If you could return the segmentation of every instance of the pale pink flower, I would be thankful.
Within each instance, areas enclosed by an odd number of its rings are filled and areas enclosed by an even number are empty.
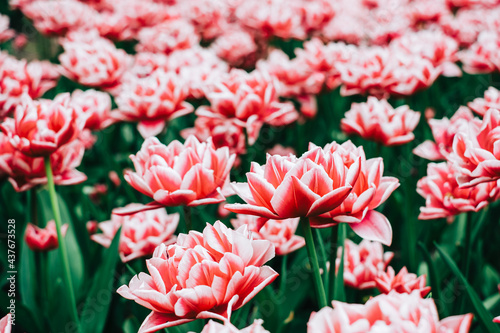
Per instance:
[[[112,117],[116,120],[121,121],[138,122],[138,129],[141,135],[145,138],[155,136],[162,132],[167,122],[178,117],[191,113],[194,109],[193,106],[185,101],[188,92],[188,88],[181,77],[171,72],[165,72],[161,69],[157,69],[147,77],[142,78],[138,78],[134,76],[126,77],[121,87],[121,91],[116,98],[116,102],[118,106],[118,110],[112,113]]]
[[[117,49],[112,42],[107,39],[101,37],[94,31],[89,32],[80,32],[71,34],[65,39],[60,42],[65,51],[59,57],[62,68],[63,75],[83,85],[109,90],[116,88],[119,84],[122,76],[131,64],[133,58],[121,49]]]
[[[372,298],[364,304],[350,304],[336,301],[332,302],[334,308],[326,307],[317,312],[312,313],[308,323],[308,333],[361,332],[367,333],[384,332],[424,332],[435,333],[439,332],[468,333],[473,318],[472,314],[452,316],[439,320],[437,309],[433,299],[422,299],[418,290],[410,294],[392,292],[387,295],[383,294]]]
[[[229,28],[213,42],[211,46],[214,50],[218,57],[228,62],[231,66],[238,67],[250,67],[255,64],[257,56],[258,47],[254,39],[254,36],[245,30],[236,28]]]
[[[76,139],[82,130],[84,125],[85,119],[80,117],[81,110],[70,103],[70,97],[69,93],[64,93],[56,96],[54,100],[44,100],[34,101],[27,95],[23,95],[22,104],[18,105],[15,111],[14,118],[7,118],[0,124],[0,128],[9,138],[12,145],[22,153],[32,157],[39,157],[48,156],[56,151],[62,146]]]
[[[33,251],[49,251],[58,248],[59,244],[57,232],[56,227],[54,220],[50,220],[47,224],[45,228],[41,228],[30,223],[28,223],[24,236],[25,241],[28,247]],[[64,224],[61,228],[61,232],[63,237],[64,237],[67,231],[69,224]]]
[[[141,29],[138,35],[139,44],[137,45],[136,50],[140,52],[155,52],[168,54],[175,50],[188,49],[199,43],[199,37],[194,28],[186,19],[177,19],[167,20],[155,26]]]
[[[229,30],[228,25],[228,21],[229,12],[228,5],[223,1],[201,0],[196,1],[178,2],[182,9],[183,16],[189,19],[196,29],[197,33],[201,35],[203,39],[210,40],[219,36]],[[233,51],[239,52],[237,49]]]
[[[47,181],[43,157],[30,157],[14,149],[10,144],[2,140],[2,134],[0,134],[0,166],[0,175],[7,175],[15,190],[19,192],[28,190],[38,185],[42,185],[47,184]],[[80,183],[88,179],[83,173],[76,170],[82,160],[85,148],[79,140],[75,140],[70,143],[63,146],[54,153],[50,155],[51,164],[54,177],[54,181],[56,185],[71,185]]]
[[[276,36],[285,39],[295,38],[296,39],[305,39],[306,34],[302,25],[302,21],[296,4],[283,0],[252,0],[250,1],[245,1],[236,9],[236,15],[239,21],[248,28],[254,29],[265,37],[269,37]]]
[[[84,128],[96,131],[101,130],[111,125],[113,121],[111,118],[111,97],[106,93],[91,89],[84,91],[77,89],[72,92],[70,103],[76,105],[81,109],[85,122]]]
[[[431,129],[433,135],[434,141],[428,140],[425,141],[416,147],[413,151],[414,154],[423,158],[434,161],[441,160],[445,160],[452,151],[454,137],[456,133],[467,129],[469,122],[480,123],[480,119],[474,117],[471,111],[466,107],[461,106],[450,119],[446,118],[440,119],[429,119],[428,123]]]
[[[467,49],[460,53],[460,59],[463,64],[463,70],[469,74],[490,73],[496,71],[500,71],[500,57],[498,50],[500,47],[500,32],[485,31],[480,33],[478,40]]]
[[[375,280],[376,282],[377,288],[381,293],[388,294],[392,291],[399,293],[404,293],[411,294],[414,290],[418,290],[422,298],[425,298],[431,290],[431,287],[426,286],[426,276],[424,275],[418,276],[412,273],[409,273],[406,267],[403,267],[397,275],[390,265],[385,272],[381,272]]]
[[[450,77],[461,76],[462,72],[456,63],[458,60],[458,43],[452,38],[440,31],[424,30],[420,30],[422,31],[407,33],[391,42],[390,47],[397,52],[405,52],[414,55],[418,55],[423,58],[429,60],[433,65],[435,67],[442,72],[442,75]]]
[[[121,228],[118,250],[122,261],[127,262],[140,257],[152,255],[156,247],[161,244],[169,245],[175,243],[176,239],[174,233],[177,227],[179,220],[179,214],[168,214],[164,208],[140,212],[127,216],[111,215],[111,220],[99,223],[98,228],[103,233],[96,233],[91,236],[91,239],[105,247],[109,247],[115,236],[117,231]],[[142,205],[134,204],[130,204],[125,207],[132,208]]]
[[[259,217],[250,215],[238,214],[236,219],[231,219],[231,223],[236,229],[243,225],[247,225],[250,232],[252,232],[253,239],[264,239],[269,241],[274,245],[275,249],[276,255],[285,255],[295,251],[305,245],[305,240],[303,237],[295,235],[295,233],[299,223],[299,218],[286,219],[282,220],[266,219],[260,219]]]
[[[296,155],[296,152],[294,148],[292,147],[285,147],[279,144],[276,144],[275,146],[267,151],[267,154],[272,155],[278,155],[283,156]]]
[[[257,318],[251,325],[247,327],[240,330],[227,321],[223,324],[218,323],[212,320],[209,321],[204,327],[201,333],[270,333],[262,327],[263,320]]]
[[[3,43],[11,39],[15,36],[15,31],[9,28],[9,26],[10,20],[8,16],[0,14],[0,43]]]
[[[45,92],[54,87],[59,76],[56,66],[44,61],[32,61],[28,63],[25,59],[18,60],[4,52],[0,53],[0,119],[12,112],[21,101],[24,94],[28,94],[33,99],[41,97]]]
[[[493,87],[489,87],[484,94],[484,98],[477,98],[472,101],[468,103],[468,107],[472,110],[479,115],[484,116],[488,110],[488,109],[492,108],[500,110],[500,91]]]
[[[374,210],[389,198],[391,194],[399,185],[398,179],[394,177],[383,176],[384,166],[382,158],[373,158],[367,160],[364,152],[363,147],[356,147],[350,140],[340,145],[335,142],[325,145],[324,150],[334,154],[338,154],[342,157],[344,165],[349,168],[354,164],[359,163],[359,176],[347,198],[336,208],[328,212],[317,217],[310,218],[310,222],[313,227],[320,228],[330,227],[339,223],[348,223],[355,233],[364,238],[381,242],[386,245],[390,245],[392,241],[392,228],[387,218],[382,214]],[[310,149],[314,148],[315,144],[310,144]]]
[[[193,47],[189,49],[173,51],[168,57],[168,65],[169,70],[173,71],[180,75],[185,81],[189,89],[189,95],[195,98],[200,98],[204,97],[206,92],[209,91],[214,83],[220,80],[221,77],[225,77],[229,69],[229,65],[217,56],[212,48]]]
[[[402,96],[411,95],[417,91],[429,87],[433,83],[440,74],[440,70],[434,67],[430,61],[418,55],[412,55],[405,53],[392,51],[388,48],[378,47],[360,47],[349,62],[339,64],[338,68],[342,84],[341,94],[345,96],[350,95],[366,93],[377,96],[386,96],[391,95]]]
[[[432,163],[428,164],[427,175],[418,181],[417,186],[417,191],[426,201],[425,207],[420,207],[420,212],[419,219],[433,219],[449,217],[460,214],[464,212],[477,212],[500,197],[500,180],[483,183],[471,186],[467,188],[461,188],[457,182],[456,177],[461,175],[449,162],[444,162],[438,164]]]
[[[227,204],[225,208],[236,213],[254,215],[272,219],[283,219],[301,217],[314,217],[333,210],[343,202],[351,191],[359,175],[360,169],[360,163],[359,159],[350,165],[345,165],[341,153],[318,147],[313,147],[300,158],[290,155],[285,157],[276,155],[267,155],[266,164],[261,166],[253,161],[250,171],[246,175],[248,183],[232,183],[234,190],[247,204]]]
[[[496,109],[489,109],[485,115],[481,123],[470,122],[467,130],[458,132],[455,136],[453,144],[453,153],[447,158],[453,162],[458,169],[459,175],[457,178],[458,184],[465,187],[500,179],[500,111]]]
[[[444,18],[452,16],[452,14],[449,8],[444,0],[422,0],[418,1],[414,1],[410,2],[407,6],[408,16],[411,20],[414,28],[418,28],[423,24],[433,23],[442,21]]]
[[[130,155],[135,167],[135,173],[129,170],[125,172],[125,180],[137,190],[155,200],[146,206],[120,210],[120,215],[166,206],[173,206],[186,205],[193,206],[219,203],[225,200],[225,195],[233,194],[229,187],[229,174],[236,155],[230,155],[227,147],[216,149],[210,139],[205,142],[198,141],[194,136],[189,136],[183,144],[176,140],[171,142],[168,146],[163,145],[158,139],[153,137],[145,140],[140,151],[135,155]]]
[[[118,175],[116,171],[111,171],[108,173],[108,177],[114,185],[115,187],[119,187],[121,183],[120,177]]]
[[[378,242],[373,242],[368,240],[364,240],[358,245],[346,238],[344,245],[344,284],[355,289],[368,289],[376,287],[376,279],[380,273],[383,273],[394,256],[394,252],[384,252],[382,245]],[[339,267],[342,248],[339,248],[335,264],[337,271]]]
[[[281,49],[273,49],[266,60],[260,60],[257,64],[257,69],[267,73],[276,78],[278,82],[277,87],[277,91],[280,96],[290,97],[307,94],[318,94],[322,89],[325,79],[325,74],[318,71],[314,71],[309,65],[303,57],[298,57],[291,60]]]
[[[74,0],[61,0],[57,1],[45,0],[36,0],[23,5],[20,8],[24,15],[31,19],[36,29],[44,34],[53,35],[64,35],[70,31],[91,27],[98,14],[94,9],[82,2]]]
[[[325,45],[319,38],[314,38],[304,43],[304,49],[296,49],[295,52],[297,57],[301,62],[305,62],[314,72],[323,74],[325,77],[325,83],[328,89],[332,90],[336,88],[341,84],[340,73],[338,69],[341,64],[349,62],[356,51],[356,47],[352,45],[347,45],[341,42],[337,43],[332,42]]]
[[[0,319],[0,333],[11,333],[12,330],[11,319],[12,318],[10,313],[7,314],[7,315]]]
[[[327,0],[317,0],[315,1],[298,1],[297,6],[298,15],[300,15],[302,19],[302,26],[305,31],[308,35],[318,32],[335,16],[334,4]]]
[[[249,144],[252,145],[258,137],[261,128],[265,123],[274,126],[283,126],[291,123],[298,119],[298,114],[292,103],[286,102],[280,102],[278,99],[276,88],[272,79],[262,72],[256,71],[251,73],[247,73],[241,70],[233,69],[229,74],[213,85],[211,89],[205,94],[210,103],[210,107],[202,106],[197,109],[196,115],[223,119],[232,117],[237,125],[246,128]]]
[[[231,154],[241,155],[246,153],[246,143],[245,134],[242,127],[235,124],[234,119],[222,119],[200,116],[195,121],[195,127],[182,130],[180,135],[185,138],[190,137],[188,136],[193,135],[199,140],[204,141],[211,137],[215,148],[228,147]]]
[[[279,275],[271,268],[263,265],[274,256],[274,248],[268,240],[251,240],[251,235],[245,226],[235,230],[229,229],[218,220],[212,227],[209,223],[202,232],[192,231],[187,234],[180,234],[176,244],[167,246],[163,244],[156,248],[152,258],[146,261],[150,275],[141,273],[133,278],[128,286],[121,286],[117,292],[123,297],[133,300],[152,311],[139,329],[140,333],[153,332],[168,327],[179,325],[200,318],[213,318],[225,321],[230,317],[231,311],[240,308]]]
[[[22,33],[16,35],[12,43],[13,46],[15,50],[19,51],[23,49],[27,45],[28,41],[28,39],[26,35]]]
[[[413,140],[414,136],[413,131],[416,127],[420,118],[420,113],[410,110],[406,104],[395,109],[384,99],[380,100],[370,96],[366,103],[353,103],[350,110],[345,113],[345,117],[341,121],[341,125],[342,131],[349,135],[355,134],[360,136],[365,139],[374,141],[382,144],[388,146],[405,144]]]

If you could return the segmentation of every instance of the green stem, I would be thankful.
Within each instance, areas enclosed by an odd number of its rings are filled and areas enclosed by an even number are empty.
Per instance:
[[[469,276],[471,256],[471,249],[472,227],[472,222],[473,212],[468,212],[466,222],[466,231],[464,236],[465,238],[465,245],[463,251],[463,275],[468,282]],[[461,305],[461,311],[465,311],[466,301],[466,297],[463,297]]]
[[[63,271],[63,278],[67,291],[67,293],[70,299],[71,312],[71,316],[77,328],[77,332],[81,332],[77,309],[76,305],[76,301],[71,278],[69,263],[66,246],[61,230],[62,226],[61,217],[53,176],[50,157],[45,157],[44,161],[47,178],[50,199],[52,207],[59,243],[59,247],[62,261]]]
[[[307,251],[308,251],[309,259],[313,273],[314,283],[318,300],[318,304],[320,309],[327,306],[326,297],[322,280],[316,252],[314,244],[314,241],[310,224],[307,218],[301,218],[300,222],[303,228]]]
[[[329,300],[333,299],[334,294],[335,286],[336,266],[337,252],[338,245],[342,244],[337,244],[338,238],[338,232],[339,226],[337,225],[331,228],[331,235],[330,246],[329,261],[331,274],[330,274],[328,283],[329,287],[326,288],[330,291],[327,295]]]
[[[319,251],[321,259],[322,267],[324,272],[323,275],[323,284],[325,291],[325,295],[328,299],[328,284],[329,272],[327,268],[327,257],[324,244],[322,235],[321,234],[320,229],[315,229],[316,235],[316,237],[318,241],[319,247]]]
[[[286,287],[287,272],[287,268],[288,254],[287,256],[286,254],[282,256],[282,262],[280,274],[280,278],[279,293],[279,297],[283,297]]]
[[[192,228],[192,222],[191,215],[191,211],[189,206],[183,206],[184,219],[185,221],[186,233],[190,233],[189,232]]]

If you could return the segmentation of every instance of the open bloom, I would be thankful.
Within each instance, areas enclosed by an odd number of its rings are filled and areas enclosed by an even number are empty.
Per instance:
[[[195,31],[194,27],[186,20],[181,18],[166,20],[159,24],[141,29],[138,34],[139,43],[136,47],[137,51],[143,52],[170,53],[175,50],[188,49],[199,43],[199,37]]]
[[[272,268],[263,265],[274,256],[274,248],[270,242],[265,240],[252,240],[251,235],[245,226],[235,230],[229,229],[217,220],[213,226],[208,224],[202,232],[192,231],[187,234],[180,234],[176,244],[167,246],[162,244],[156,249],[151,259],[146,261],[150,275],[143,273],[133,277],[129,285],[120,287],[117,292],[123,297],[133,300],[152,311],[139,329],[140,333],[151,332],[192,321],[198,318],[212,318],[226,320],[230,315],[231,310],[236,310],[245,304],[261,290],[272,282],[278,275]]]
[[[434,142],[430,140],[425,141],[416,147],[413,151],[414,154],[423,158],[434,161],[439,160],[445,160],[452,151],[454,137],[456,133],[467,129],[469,122],[480,123],[480,119],[474,117],[469,108],[461,106],[450,119],[446,118],[440,119],[429,119],[428,123],[431,129],[434,138]]]
[[[383,294],[370,299],[364,304],[350,304],[336,301],[332,302],[334,308],[326,307],[317,312],[312,313],[308,323],[308,333],[359,332],[373,333],[378,332],[424,332],[435,333],[439,332],[460,333],[468,333],[474,315],[470,314],[452,316],[439,320],[437,309],[433,299],[422,299],[418,290],[410,294],[392,292],[387,295]]]
[[[420,113],[410,110],[408,106],[404,105],[394,109],[385,99],[379,100],[374,97],[368,97],[367,103],[353,103],[350,110],[345,113],[345,118],[341,120],[341,128],[347,135],[354,134],[358,135],[365,139],[375,141],[387,146],[398,145],[404,144],[413,140],[414,136],[413,131],[416,127],[420,118]]]
[[[488,110],[488,109],[492,108],[500,110],[500,91],[493,87],[489,87],[487,91],[486,90],[484,94],[484,98],[477,98],[472,101],[468,103],[468,107],[479,115],[484,116]]]
[[[225,200],[225,195],[231,194],[229,187],[229,174],[236,155],[230,155],[227,147],[216,149],[210,139],[205,142],[200,142],[193,136],[189,136],[184,144],[176,140],[165,146],[156,138],[149,138],[145,140],[140,151],[135,155],[130,155],[137,172],[127,171],[124,176],[126,181],[137,190],[150,197],[154,198],[154,202],[142,207],[126,207],[122,210],[114,210],[119,214],[135,212],[147,209],[152,209],[164,206],[172,206],[187,205],[192,206],[219,203]]]
[[[228,322],[221,324],[211,320],[205,325],[201,333],[269,333],[269,331],[265,330],[262,326],[263,321],[260,319],[255,319],[253,324],[247,327],[240,330],[235,327],[235,326]]]
[[[84,128],[96,131],[104,129],[113,123],[110,113],[111,113],[111,97],[106,93],[91,89],[84,91],[77,89],[72,92],[71,97],[71,103],[78,106],[81,110],[82,114],[85,119],[85,123]]]
[[[381,293],[388,294],[393,290],[398,293],[404,293],[411,294],[414,290],[418,290],[422,298],[426,297],[430,291],[431,287],[426,286],[426,275],[418,276],[412,273],[409,273],[406,267],[403,267],[396,275],[393,268],[389,266],[387,272],[383,272],[375,279],[377,288]]]
[[[39,185],[47,184],[47,180],[43,157],[30,157],[13,148],[4,133],[0,133],[0,178],[7,177],[17,192],[25,191]],[[88,179],[84,174],[74,169],[79,166],[84,154],[84,146],[80,141],[76,140],[68,144],[63,146],[50,156],[55,185],[71,185],[80,183]]]
[[[494,109],[489,109],[485,115],[481,124],[470,122],[467,130],[458,132],[454,138],[453,147],[453,152],[448,159],[453,162],[458,169],[459,174],[457,177],[458,184],[465,187],[500,179],[500,110]]]
[[[119,109],[112,114],[116,120],[125,121],[132,121],[139,122],[138,129],[141,135],[145,138],[158,135],[165,127],[166,122],[194,111],[193,106],[185,101],[188,91],[187,86],[184,82],[181,77],[171,72],[166,72],[162,69],[158,69],[145,78],[127,77],[121,88],[121,91],[115,99]]]
[[[0,43],[3,43],[9,40],[14,37],[16,33],[15,30],[9,29],[9,25],[10,21],[9,17],[5,15],[0,15]]]
[[[297,228],[299,223],[299,218],[295,218],[282,220],[266,219],[261,219],[255,216],[238,214],[236,219],[232,219],[231,222],[234,228],[238,228],[243,225],[247,225],[249,230],[252,234],[254,239],[264,239],[270,241],[275,247],[276,255],[285,255],[305,246],[305,239],[302,237],[295,234]]]
[[[20,105],[25,94],[34,99],[40,97],[47,91],[55,86],[56,82],[60,75],[57,70],[57,66],[52,64],[47,61],[32,61],[28,63],[25,59],[19,60],[3,51],[0,55],[0,119],[13,111],[19,103]]]
[[[206,92],[206,96],[212,106],[208,107],[202,106],[195,111],[198,116],[203,116],[223,119],[226,118],[234,118],[235,123],[244,128],[246,128],[249,144],[253,144],[258,137],[260,130],[264,123],[274,126],[283,126],[291,123],[298,119],[298,114],[291,103],[279,102],[276,88],[272,79],[262,72],[256,71],[251,73],[247,73],[241,70],[233,69],[229,74],[225,76],[217,82],[214,82],[212,88]]]
[[[360,170],[360,160],[356,161],[349,166],[344,165],[342,157],[339,153],[323,149],[319,147],[313,147],[299,159],[293,155],[285,156],[273,155],[267,155],[266,165],[261,166],[253,161],[250,172],[246,174],[248,183],[233,183],[233,189],[247,204],[229,204],[224,207],[232,212],[254,215],[272,219],[283,219],[299,217],[313,217],[323,214],[336,208],[345,200],[357,180]]]
[[[37,30],[44,34],[55,35],[63,35],[72,30],[76,30],[91,26],[98,13],[86,4],[79,1],[69,0],[58,1],[37,0],[30,1],[21,6],[22,13],[32,20],[34,25]]]
[[[461,52],[460,59],[463,64],[463,70],[468,73],[472,74],[489,73],[500,70],[500,56],[498,53],[498,49],[500,46],[500,33],[493,31],[482,31],[480,34],[476,42],[467,49]]]
[[[195,127],[182,130],[180,135],[186,138],[192,135],[196,136],[199,140],[206,141],[210,136],[216,148],[224,147],[228,147],[231,154],[240,155],[246,153],[246,143],[245,134],[242,128],[236,124],[235,125],[234,119],[222,119],[200,116],[195,119]]]
[[[435,219],[448,217],[471,211],[476,212],[483,208],[500,197],[500,180],[477,184],[466,188],[460,187],[456,179],[458,172],[456,168],[449,162],[438,163],[440,164],[430,163],[427,169],[427,175],[418,181],[417,186],[417,191],[426,201],[425,207],[421,207],[420,211],[419,219]]]
[[[62,146],[77,138],[83,128],[84,120],[80,117],[80,110],[70,103],[70,97],[68,93],[58,95],[54,100],[47,100],[33,101],[29,96],[25,95],[22,100],[22,103],[16,108],[14,118],[8,118],[0,125],[0,129],[9,137],[11,143],[16,149],[29,156],[34,157],[39,157],[48,156],[56,151]]]
[[[358,245],[346,238],[344,245],[344,283],[348,286],[357,289],[368,289],[376,287],[376,279],[380,273],[384,272],[387,266],[394,256],[393,252],[384,252],[382,245],[378,242],[373,242],[368,240],[364,240]],[[340,260],[342,249],[339,247],[338,256],[335,263],[337,271],[340,264]]]
[[[117,49],[113,43],[109,40],[101,37],[94,31],[89,32],[76,32],[69,35],[60,42],[65,51],[58,57],[62,67],[63,75],[74,81],[86,86],[100,88],[110,90],[116,89],[120,82],[121,77],[131,64],[133,58],[121,49]]]
[[[364,238],[371,240],[379,241],[386,245],[390,245],[392,241],[392,228],[387,218],[382,214],[374,210],[376,208],[386,201],[393,191],[399,186],[398,178],[383,176],[384,167],[383,158],[378,158],[366,159],[363,147],[356,147],[350,140],[340,145],[335,142],[325,145],[324,150],[339,154],[342,158],[345,166],[350,167],[355,163],[359,162],[359,176],[352,190],[345,200],[337,207],[331,211],[316,217],[311,218],[310,222],[313,227],[321,228],[329,227],[338,223],[348,223],[355,233]],[[316,146],[310,143],[310,148],[312,149]]]
[[[0,320],[0,333],[11,333],[12,328],[11,321],[11,314],[9,313],[1,319]]]
[[[91,239],[105,247],[109,247],[117,231],[121,227],[119,251],[122,262],[127,262],[142,256],[152,255],[156,247],[161,244],[169,245],[175,242],[176,238],[174,234],[179,221],[179,214],[167,214],[164,208],[154,210],[146,211],[127,216],[121,216],[112,214],[111,220],[99,223],[98,228],[103,232],[91,235]],[[130,204],[128,207],[136,206],[138,204]]]
[[[47,224],[45,228],[40,228],[30,223],[27,226],[25,233],[25,241],[29,248],[33,251],[49,251],[58,248],[59,244],[56,227],[54,220],[50,220]],[[61,229],[61,232],[63,236],[65,235],[69,224],[64,224]]]

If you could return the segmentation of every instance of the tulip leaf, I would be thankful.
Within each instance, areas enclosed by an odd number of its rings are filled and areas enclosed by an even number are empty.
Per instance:
[[[338,244],[342,246],[342,250],[338,272],[335,274],[335,278],[333,294],[333,299],[339,301],[345,301],[346,299],[345,293],[344,278],[344,254],[345,248],[346,230],[346,226],[344,223],[340,223],[338,227],[339,228],[337,245]],[[330,262],[330,269],[334,271],[336,266],[335,262]]]
[[[105,325],[111,302],[115,293],[114,282],[116,265],[119,257],[118,252],[119,241],[121,232],[118,230],[109,248],[103,251],[103,259],[98,271],[96,272],[94,281],[86,299],[85,304],[81,313],[81,325],[84,333],[87,332],[98,333],[103,331]]]
[[[433,260],[429,252],[425,246],[422,242],[418,242],[418,246],[424,258],[427,263],[432,294],[434,299],[435,299],[438,306],[438,310],[441,317],[446,317],[446,308],[443,306],[441,306],[441,299],[442,301],[441,295],[440,280],[439,273]]]
[[[500,329],[497,325],[493,323],[493,317],[486,309],[483,304],[481,300],[474,290],[467,281],[451,257],[445,252],[436,244],[435,245],[444,261],[465,289],[468,296],[474,308],[474,312],[481,325],[486,332],[495,333],[495,332],[500,333]]]

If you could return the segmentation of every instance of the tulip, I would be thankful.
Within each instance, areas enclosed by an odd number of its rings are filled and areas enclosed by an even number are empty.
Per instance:
[[[98,228],[103,232],[91,235],[91,239],[105,247],[109,247],[117,231],[121,228],[119,251],[122,262],[127,262],[140,257],[145,256],[152,255],[156,247],[161,244],[169,245],[175,242],[176,238],[174,234],[179,221],[179,214],[167,214],[164,208],[141,212],[128,216],[119,216],[112,213],[111,220],[99,223]],[[133,207],[137,204],[131,204],[126,207]]]
[[[43,157],[29,157],[14,149],[9,142],[5,140],[6,136],[0,133],[0,177],[4,176],[8,176],[11,183],[16,191],[20,192],[28,190],[38,185],[42,185],[47,184],[47,177]],[[55,185],[71,185],[80,183],[88,179],[84,174],[76,169],[81,163],[85,150],[83,145],[79,140],[75,140],[70,143],[63,146],[54,153],[50,155],[50,159],[52,167]]]
[[[367,103],[353,103],[350,110],[345,114],[345,118],[341,120],[341,125],[342,131],[349,135],[354,134],[358,135],[365,139],[377,142],[387,146],[399,145],[407,143],[414,139],[414,135],[412,132],[416,127],[419,121],[420,113],[410,110],[408,106],[404,105],[394,109],[385,99],[379,100],[374,97],[368,97]]]
[[[248,215],[238,214],[236,219],[231,219],[231,223],[235,229],[243,225],[247,225],[250,232],[252,232],[254,239],[264,239],[270,241],[275,247],[276,255],[286,255],[306,245],[303,237],[295,235],[295,233],[299,223],[299,219],[297,218],[281,220],[265,219],[262,221],[257,217]]]
[[[384,252],[381,243],[364,240],[358,245],[347,238],[344,245],[344,284],[356,289],[370,289],[376,287],[376,280],[379,274],[383,273],[394,256],[393,252]],[[337,271],[340,264],[340,257],[343,250],[339,247],[335,264]]]
[[[479,115],[484,116],[488,110],[488,109],[492,108],[500,110],[500,91],[493,87],[489,87],[487,91],[484,94],[484,98],[477,98],[472,101],[468,103],[469,108],[471,109]]]
[[[121,121],[130,121],[139,122],[138,129],[141,135],[146,138],[158,135],[165,127],[166,122],[176,118],[190,113],[194,110],[193,106],[185,101],[188,90],[181,77],[170,72],[165,72],[161,69],[158,69],[145,78],[127,77],[121,88],[121,92],[116,98],[116,102],[118,106],[118,110],[112,113],[113,119]]]
[[[434,161],[439,160],[445,160],[452,151],[454,137],[456,133],[466,130],[469,122],[480,123],[480,119],[474,117],[469,108],[461,106],[450,119],[446,118],[440,119],[430,119],[429,122],[435,142],[428,140],[425,141],[413,150],[414,154],[423,158]]]
[[[248,183],[233,183],[233,189],[247,204],[228,204],[224,208],[236,213],[255,215],[271,219],[283,219],[301,217],[315,217],[337,208],[346,199],[353,187],[359,175],[360,169],[360,163],[359,159],[349,166],[345,165],[341,155],[336,152],[331,152],[318,147],[313,147],[299,159],[293,155],[286,156],[268,155],[266,165],[261,166],[253,162],[247,176]]]
[[[251,234],[245,226],[235,230],[229,229],[218,221],[213,225],[207,224],[202,233],[193,230],[186,234],[180,234],[176,244],[167,246],[162,244],[157,247],[152,258],[146,261],[150,275],[144,273],[134,276],[129,285],[120,287],[117,292],[122,296],[152,310],[139,329],[140,333],[153,332],[201,318],[211,318],[226,321],[230,315],[231,311],[240,308],[277,277],[277,273],[269,267],[262,264],[274,257],[274,247],[268,240],[251,240]]]
[[[265,330],[262,326],[263,321],[260,319],[255,319],[253,324],[247,327],[240,330],[228,322],[221,324],[211,320],[205,325],[201,333],[269,333],[269,331]]]
[[[469,187],[481,183],[488,182],[500,179],[500,138],[499,134],[500,114],[500,110],[494,109],[489,109],[485,115],[481,124],[470,122],[467,131],[461,131],[455,135],[453,146],[453,153],[448,158],[458,170],[457,182],[462,187]]]
[[[337,207],[331,211],[316,217],[311,218],[310,222],[313,227],[320,228],[330,227],[339,223],[348,223],[355,233],[366,239],[382,242],[383,244],[390,245],[392,241],[392,228],[387,218],[382,214],[374,210],[384,202],[399,185],[398,178],[383,176],[384,164],[381,158],[366,159],[363,147],[356,147],[350,140],[340,145],[335,142],[325,145],[324,150],[339,154],[342,158],[345,165],[349,167],[358,160],[359,162],[359,176],[352,190],[345,200]],[[310,149],[314,148],[315,144],[310,144]]]
[[[104,129],[113,123],[110,113],[111,113],[111,97],[106,93],[91,89],[84,91],[77,89],[71,95],[71,104],[78,106],[81,110],[82,114],[85,119],[85,123],[84,128],[96,131]]]
[[[45,157],[50,155],[56,151],[62,146],[76,139],[82,130],[84,123],[80,117],[80,110],[71,105],[69,93],[57,95],[53,101],[49,100],[34,101],[27,95],[23,96],[22,104],[18,105],[16,109],[14,118],[8,118],[0,125],[0,129],[9,137],[11,145],[24,154],[31,157]]]
[[[418,181],[417,186],[417,191],[426,201],[425,207],[421,207],[420,211],[419,219],[433,219],[449,217],[466,212],[477,212],[500,197],[500,180],[474,185],[467,188],[461,188],[456,180],[457,170],[449,163],[442,162],[438,164],[432,163],[428,164],[427,175]]]
[[[30,223],[28,225],[26,229],[25,236],[25,241],[29,248],[33,251],[49,251],[58,248],[59,244],[56,227],[54,220],[50,220],[45,228],[40,228]],[[61,229],[63,237],[66,233],[68,228],[68,224],[64,224]]]
[[[336,301],[332,302],[334,308],[326,307],[317,312],[312,313],[307,325],[309,333],[323,332],[327,333],[340,332],[364,332],[368,333],[383,332],[432,332],[467,333],[469,331],[473,315],[469,314],[453,316],[439,320],[436,306],[433,299],[422,299],[418,290],[410,294],[392,292],[387,295],[383,294],[370,299],[364,304],[350,304]]]
[[[0,333],[11,333],[12,329],[12,325],[11,323],[12,317],[10,313],[9,313],[1,319],[0,320]]]
[[[157,138],[149,138],[145,140],[140,151],[135,155],[130,155],[137,172],[127,171],[124,176],[126,181],[133,187],[142,193],[156,200],[145,206],[130,207],[115,210],[114,213],[121,215],[134,213],[142,210],[158,208],[164,206],[175,206],[184,205],[193,206],[219,203],[225,200],[225,195],[232,194],[228,186],[229,180],[229,174],[236,155],[230,155],[227,147],[216,149],[210,139],[205,142],[200,142],[193,136],[189,136],[184,144],[174,140],[167,146],[161,144]]]
[[[386,272],[382,272],[375,280],[377,288],[381,293],[388,294],[393,290],[398,293],[404,293],[411,294],[414,290],[418,290],[422,298],[425,298],[432,288],[426,286],[426,276],[424,275],[417,277],[417,274],[409,273],[406,267],[402,268],[396,276],[394,269],[389,266]]]

